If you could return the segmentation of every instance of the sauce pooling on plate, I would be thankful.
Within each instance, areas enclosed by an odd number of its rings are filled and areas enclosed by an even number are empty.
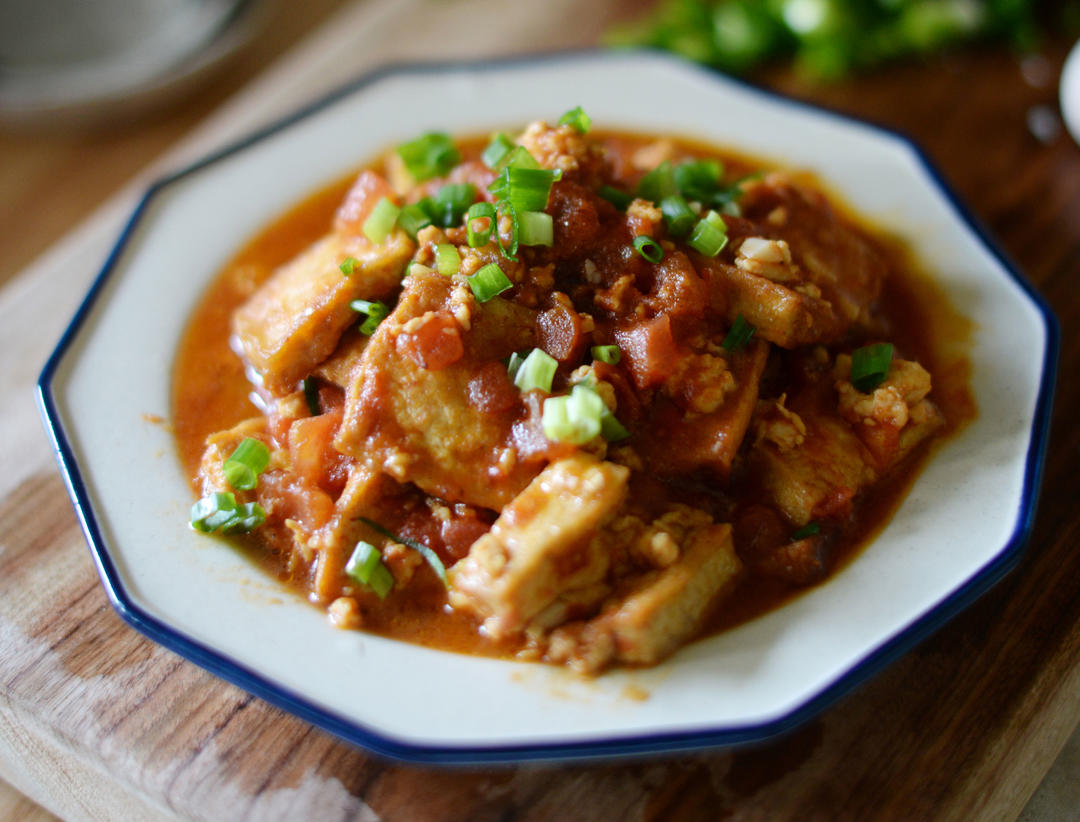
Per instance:
[[[742,622],[829,576],[886,522],[932,446],[975,415],[961,350],[967,327],[898,248],[876,237],[824,196],[812,180],[681,138],[598,132],[577,108],[553,127],[538,121],[518,135],[459,141],[431,132],[396,148],[364,171],[307,199],[251,240],[217,278],[190,322],[175,366],[174,419],[179,446],[199,494],[191,525],[209,533],[235,534],[258,557],[327,611],[332,622],[446,649],[552,662],[591,674],[613,665],[653,665],[696,636]]]

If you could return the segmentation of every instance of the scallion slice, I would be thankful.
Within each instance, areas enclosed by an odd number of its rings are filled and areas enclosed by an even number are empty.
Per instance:
[[[381,599],[385,599],[394,586],[394,579],[392,574],[383,562],[379,550],[369,543],[364,541],[359,541],[346,564],[345,570],[347,575],[356,581],[371,588]]]
[[[393,541],[406,546],[420,553],[445,586],[448,583],[445,567],[435,552],[427,546],[406,537],[400,536],[374,521],[364,517],[360,517],[357,519],[381,535]]]
[[[621,211],[625,211],[634,198],[629,194],[609,185],[604,185],[597,192],[599,196],[609,202]]]
[[[635,237],[632,244],[635,249],[643,258],[652,263],[659,263],[663,257],[663,249],[654,239],[646,235],[640,235]]]
[[[491,235],[495,229],[496,210],[493,204],[486,202],[479,202],[471,205],[466,215],[467,242],[469,246],[475,248],[485,245],[490,239]],[[478,230],[474,227],[474,221],[487,219],[486,228]]]
[[[502,156],[495,166],[495,170],[502,171],[510,167],[537,169],[541,168],[539,162],[533,157],[529,151],[522,146],[516,146]]]
[[[534,348],[521,363],[514,377],[514,384],[523,392],[537,389],[550,393],[554,376],[558,366],[557,360],[539,348]]]
[[[498,265],[493,262],[482,267],[471,276],[466,279],[478,302],[483,303],[488,301],[497,295],[513,287],[513,284]]]
[[[460,270],[461,258],[456,246],[450,243],[440,243],[435,247],[436,267],[437,271],[444,276],[451,276],[455,274]]]
[[[403,207],[398,217],[397,224],[415,241],[419,230],[433,223],[433,219],[421,203],[415,203]]]
[[[482,154],[481,158],[485,165],[490,168],[495,169],[500,161],[505,157],[507,153],[513,150],[515,146],[508,136],[500,132],[496,132],[492,137],[491,141]]]
[[[617,442],[626,439],[630,436],[630,432],[615,416],[605,404],[604,412],[601,418],[601,434],[608,442]]]
[[[510,200],[500,200],[495,204],[496,210],[496,223],[495,231],[502,255],[512,261],[517,261],[517,252],[519,247],[520,227],[517,211]],[[511,221],[511,226],[509,244],[504,243],[499,228],[499,223],[501,216],[508,216]]]
[[[674,180],[680,192],[686,199],[706,203],[711,203],[714,192],[719,188],[723,167],[718,161],[711,159],[702,159],[683,162],[676,166],[674,170]]]
[[[570,394],[546,399],[544,403],[541,423],[544,434],[549,440],[579,445],[590,441],[601,433],[603,416],[607,408],[599,394],[587,386],[580,384],[574,386]]]
[[[344,276],[351,276],[354,272],[357,265],[359,265],[359,261],[354,257],[348,256],[340,263],[339,268],[342,272]]]
[[[519,214],[520,244],[528,246],[553,246],[553,219],[551,215],[541,211],[526,211]]]
[[[268,467],[270,459],[270,450],[262,441],[251,437],[245,437],[223,464],[224,476],[231,486],[239,490],[252,490],[258,485],[258,475]]]
[[[690,232],[697,218],[682,195],[676,194],[665,198],[661,201],[660,206],[668,232],[673,237],[682,237]]]
[[[619,363],[621,359],[621,351],[618,345],[599,345],[591,347],[591,354],[594,360],[614,365]]]
[[[372,243],[379,244],[385,241],[392,231],[402,210],[387,197],[383,197],[378,201],[365,221],[362,228],[364,234]]]
[[[319,399],[318,384],[317,380],[313,377],[309,377],[304,378],[302,386],[306,404],[311,416],[317,416],[321,414],[321,408]]]
[[[687,242],[695,250],[706,256],[714,257],[728,244],[727,228],[721,216],[715,210],[710,210],[694,227]]]
[[[569,125],[576,129],[580,134],[587,134],[591,127],[591,119],[579,105],[563,114],[557,123],[560,125]]]
[[[429,132],[414,140],[399,145],[396,150],[415,181],[419,182],[445,174],[461,160],[460,154],[447,134],[438,132]]]
[[[820,526],[815,522],[811,522],[792,533],[790,538],[792,542],[794,542],[820,533]]]
[[[850,381],[855,388],[861,392],[868,393],[874,390],[886,379],[894,352],[894,346],[890,343],[877,343],[860,348],[852,352],[850,377]]]
[[[745,346],[753,336],[756,330],[754,327],[747,322],[742,314],[738,314],[735,320],[721,344],[722,348],[730,352],[737,351]]]
[[[232,492],[214,492],[203,497],[193,505],[190,514],[190,522],[193,528],[204,533],[212,533],[216,531],[229,534],[250,532],[264,523],[266,518],[265,510],[257,503],[253,502],[238,505]]]
[[[454,183],[443,186],[435,196],[432,207],[434,213],[433,218],[435,223],[445,228],[454,227],[460,225],[468,209],[476,201],[476,187],[470,183]]]
[[[359,327],[359,332],[366,336],[372,336],[380,322],[391,314],[391,307],[380,301],[371,301],[358,299],[350,302],[350,306],[353,310],[368,316]]]
[[[266,518],[266,513],[262,506],[255,502],[249,502],[237,506],[233,516],[221,526],[221,534],[249,533],[263,524]]]
[[[654,203],[660,203],[663,199],[678,193],[678,188],[676,184],[673,169],[671,163],[665,160],[641,179],[638,184],[637,191],[638,196]]]
[[[506,360],[508,375],[511,382],[515,381],[518,372],[525,359],[523,355],[518,352],[513,352],[507,360]]]
[[[556,171],[545,169],[508,166],[487,188],[499,200],[508,200],[518,212],[528,211],[542,211],[546,208],[552,184],[561,176]]]

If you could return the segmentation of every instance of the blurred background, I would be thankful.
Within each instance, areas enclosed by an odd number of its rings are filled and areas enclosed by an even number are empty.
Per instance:
[[[582,46],[660,48],[770,87],[908,132],[922,144],[950,182],[1052,301],[1074,292],[1080,220],[1080,156],[1067,127],[1080,130],[1080,57],[1067,58],[1080,31],[1080,2],[1035,2],[1031,0],[611,0],[547,0],[534,4],[486,0],[0,0],[0,287],[83,223],[114,204],[117,214],[129,210],[136,193],[156,175],[334,88],[355,75],[385,62],[493,56]],[[1025,820],[1075,819],[1080,805],[1080,738],[1075,734],[1023,816]],[[51,816],[0,782],[0,819],[50,820]],[[80,292],[101,261],[94,258],[76,281]]]

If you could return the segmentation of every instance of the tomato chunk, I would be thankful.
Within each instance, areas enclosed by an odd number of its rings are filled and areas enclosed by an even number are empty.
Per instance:
[[[335,215],[334,224],[335,230],[355,234],[361,234],[364,223],[377,203],[384,197],[394,200],[394,191],[388,182],[380,175],[369,170],[365,170],[360,173]]]
[[[678,360],[679,354],[671,329],[670,319],[666,314],[651,320],[645,321],[623,329],[616,329],[615,334],[616,339],[629,364],[635,386],[640,390],[659,384],[672,374]]]
[[[414,329],[399,335],[397,339],[398,351],[410,356],[419,367],[433,371],[441,370],[460,360],[464,354],[464,346],[460,333],[460,328],[452,315],[445,311],[435,311],[425,315]]]

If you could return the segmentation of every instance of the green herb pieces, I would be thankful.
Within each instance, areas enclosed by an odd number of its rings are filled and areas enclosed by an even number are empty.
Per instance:
[[[444,175],[460,162],[461,156],[448,134],[438,132],[429,132],[414,140],[402,144],[397,147],[397,152],[412,177],[417,182]]]
[[[587,134],[591,127],[591,118],[584,111],[580,105],[563,114],[557,123],[560,125],[569,125],[576,129],[580,134]]]
[[[547,398],[544,403],[542,417],[542,427],[545,437],[552,441],[580,445],[586,443],[601,434],[602,420],[606,406],[600,396],[592,389],[582,384],[574,385],[571,394]]]
[[[526,246],[552,246],[554,241],[553,230],[553,219],[551,215],[541,211],[525,211],[520,213],[519,218],[520,244]]]
[[[354,580],[371,588],[380,599],[385,599],[392,589],[395,581],[392,574],[383,562],[379,550],[369,543],[364,541],[359,541],[346,564],[345,570],[347,575]]]
[[[351,276],[354,272],[359,262],[355,257],[349,256],[339,264],[339,268],[344,276]]]
[[[492,137],[491,141],[482,154],[481,158],[485,165],[490,168],[495,169],[503,158],[511,151],[515,148],[514,144],[508,136],[500,132],[496,132]]]
[[[792,533],[790,538],[792,542],[796,541],[819,534],[821,529],[819,525],[815,522],[811,522]]]
[[[493,204],[486,202],[477,202],[468,209],[465,221],[468,245],[473,248],[485,245],[489,240],[495,228],[496,210]],[[477,229],[473,221],[480,221],[486,227]]]
[[[498,200],[507,200],[519,211],[543,211],[546,207],[552,183],[561,177],[561,173],[549,169],[508,166],[500,174],[487,188]]]
[[[470,206],[476,201],[477,192],[475,186],[470,183],[454,183],[443,186],[429,205],[429,212],[435,224],[445,228],[460,226]]]
[[[198,500],[192,507],[190,514],[190,523],[193,528],[204,533],[220,532],[224,534],[247,533],[262,525],[266,518],[266,512],[258,503],[252,502],[238,505],[234,494],[230,492],[214,492]]]
[[[851,362],[850,381],[855,388],[861,392],[866,393],[872,392],[886,379],[894,352],[894,346],[890,343],[879,343],[858,348],[852,353]]]
[[[367,315],[364,321],[359,328],[360,333],[366,336],[372,336],[380,322],[391,313],[391,307],[380,301],[371,301],[358,299],[350,302],[350,307],[356,312]]]
[[[715,257],[728,244],[727,227],[722,218],[716,211],[711,210],[694,226],[687,243],[699,253],[709,257]]]
[[[666,198],[679,193],[671,163],[665,160],[641,179],[638,184],[637,191],[637,196],[657,204]]]
[[[621,351],[618,345],[600,345],[591,347],[591,354],[594,360],[614,365],[619,363],[621,359]]]
[[[448,585],[445,567],[435,552],[423,544],[405,537],[397,535],[378,523],[365,517],[359,517],[358,519],[373,530],[390,540],[406,546],[420,553],[445,586]]]
[[[669,234],[673,237],[682,237],[690,232],[696,220],[697,216],[682,195],[676,194],[663,199],[659,205]]]
[[[664,252],[661,246],[652,238],[646,235],[639,235],[633,239],[632,245],[641,257],[652,263],[658,263],[662,260]]]
[[[415,241],[418,233],[421,229],[433,223],[432,217],[419,202],[402,207],[396,223]]]
[[[493,262],[482,267],[474,274],[466,279],[478,302],[483,303],[488,301],[499,294],[513,287],[512,283],[498,265]]]
[[[461,258],[456,246],[450,243],[441,243],[436,245],[435,251],[436,263],[436,268],[441,275],[445,276],[452,276],[460,270],[461,262]]]
[[[558,365],[557,360],[539,348],[534,348],[525,358],[517,369],[513,379],[516,386],[523,392],[534,390],[540,390],[550,393],[553,381]]]
[[[746,321],[742,314],[738,314],[735,320],[721,344],[721,346],[725,351],[734,352],[740,350],[748,343],[755,333],[756,329]]]
[[[251,437],[246,437],[223,463],[224,476],[231,486],[239,490],[252,490],[258,485],[258,475],[268,467],[270,459],[270,450],[262,441]]]
[[[311,416],[317,416],[321,414],[321,409],[319,397],[318,382],[315,378],[310,376],[303,379],[303,391],[306,404]]]
[[[609,202],[621,211],[625,211],[634,198],[629,194],[609,185],[604,185],[597,192],[599,196]]]
[[[362,228],[364,234],[373,244],[380,244],[385,241],[392,231],[398,219],[401,209],[397,206],[387,197],[383,197],[378,201],[365,221]]]

